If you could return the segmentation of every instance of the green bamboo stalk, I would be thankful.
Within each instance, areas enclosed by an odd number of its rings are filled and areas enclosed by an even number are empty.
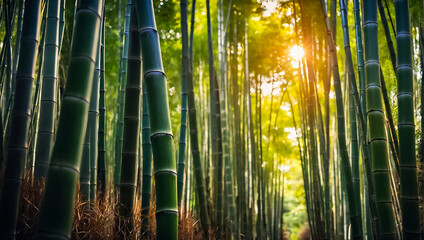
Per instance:
[[[394,48],[393,42],[391,38],[391,35],[388,24],[384,9],[384,7],[382,3],[382,0],[377,0],[378,7],[379,13],[383,27],[387,44],[389,51],[391,61],[394,71],[396,71],[396,54]]]
[[[414,111],[414,100],[412,58],[412,49],[409,19],[409,9],[408,0],[395,0],[396,26],[397,58],[396,74],[398,79],[398,122],[399,136],[400,192],[402,215],[402,223],[403,239],[415,239],[420,238],[420,222],[418,196],[417,171],[415,153],[415,134]]]
[[[222,236],[221,235],[223,231],[223,216],[224,212],[223,205],[223,193],[224,189],[223,182],[223,156],[222,133],[221,124],[222,126],[221,117],[221,109],[220,102],[219,89],[216,71],[214,71],[214,88],[215,104],[216,112],[215,116],[217,135],[217,162],[218,160],[217,167],[217,191],[216,189],[217,205],[216,213],[217,229],[216,236],[219,240]]]
[[[106,119],[105,92],[105,18],[103,18],[102,29],[102,35],[100,47],[100,85],[99,108],[99,120],[98,143],[98,175],[99,179],[98,181],[100,185],[100,192],[103,196],[106,192],[106,161],[105,157],[106,153],[105,146]]]
[[[348,65],[348,76],[350,83],[355,82],[355,84],[349,84],[350,88],[350,111],[351,145],[351,151],[352,173],[352,180],[354,195],[353,199],[350,195],[350,190],[348,190],[349,206],[351,217],[355,214],[355,209],[359,214],[359,221],[362,221],[361,217],[360,196],[359,173],[359,162],[358,145],[356,123],[356,116],[354,100],[354,94],[357,90],[356,79],[353,64],[352,56],[350,47],[349,32],[347,25],[347,12],[344,0],[340,0],[340,6],[342,18],[343,31],[345,51],[345,55]],[[352,199],[356,205],[356,209],[351,207],[352,202],[351,204]],[[348,185],[350,180],[347,173],[345,176]],[[342,142],[339,135],[339,145]],[[362,225],[361,227],[361,236],[362,234]],[[352,228],[352,234],[354,234]],[[352,223],[353,225],[353,221],[351,218]],[[335,61],[337,59],[332,59]],[[345,186],[348,188],[350,186]],[[337,89],[336,92],[337,95]]]
[[[359,0],[354,0],[354,9],[355,31],[356,41],[357,57],[357,61],[360,91],[360,100],[361,113],[363,117],[359,116],[359,124],[361,125],[360,129],[365,133],[367,132],[367,127],[365,123],[367,118],[365,89],[365,82],[364,61],[362,39],[362,31],[361,24],[360,11]],[[363,218],[365,219],[364,224],[366,227],[364,233],[368,238],[371,238],[374,230],[374,221],[371,221],[370,216],[370,205],[368,187],[368,176],[366,173],[365,166],[363,166],[364,171],[364,175],[367,176],[364,180],[365,200],[364,209],[364,214]],[[362,151],[367,151],[368,147],[363,147]],[[367,140],[364,139],[363,143],[367,144]],[[362,138],[366,138],[366,134],[363,134]],[[355,102],[355,96],[353,100]]]
[[[201,218],[201,222],[205,237],[208,236],[209,226],[209,218],[207,210],[207,204],[205,196],[205,185],[204,181],[202,163],[200,157],[199,147],[198,142],[198,132],[196,115],[195,100],[193,85],[193,69],[192,65],[193,59],[191,56],[191,66],[189,69],[189,73],[187,77],[187,95],[189,111],[190,142],[190,146],[193,159],[193,165],[196,183],[196,193],[198,198]],[[194,31],[191,31],[190,42],[190,53],[192,57],[193,45],[193,40]],[[194,30],[194,15],[192,15],[192,20],[191,29]],[[195,9],[195,2],[193,2],[192,9]]]
[[[214,209],[217,209],[218,201],[218,190],[217,192],[218,184],[218,178],[222,177],[222,175],[218,173],[218,156],[219,152],[218,147],[218,139],[217,122],[215,117],[217,113],[216,104],[216,100],[217,96],[215,96],[214,85],[215,76],[216,74],[214,62],[213,48],[212,33],[212,27],[210,9],[210,1],[206,0],[207,16],[207,23],[208,45],[208,53],[209,87],[209,101],[210,107],[209,114],[210,122],[209,135],[211,143],[211,151],[212,171],[212,177],[210,178],[212,194],[212,199],[214,199],[212,204]]]
[[[3,145],[4,141],[3,126],[3,122],[7,121],[6,116],[8,119],[8,107],[12,99],[11,72],[12,58],[11,54],[12,50],[11,42],[12,34],[11,34],[13,26],[13,12],[16,4],[11,5],[10,1],[3,0],[3,8],[2,14],[5,13],[5,34],[3,43],[1,64],[2,68],[1,75],[1,83],[0,85],[2,98],[1,105],[1,112],[0,116],[1,126],[1,131],[2,135],[0,137],[0,166],[3,166],[4,154]],[[4,68],[6,68],[6,73],[4,77],[3,73]]]
[[[14,47],[13,59],[12,80],[12,96],[14,96],[16,89],[16,78],[18,63],[20,52],[21,41],[22,29],[23,21],[24,17],[23,12],[24,14],[24,4],[25,6],[24,0],[19,0],[19,4],[17,16],[17,28]]]
[[[99,99],[100,77],[100,36],[99,38],[98,48],[96,58],[96,63],[93,75],[93,80],[89,111],[88,116],[88,122],[87,129],[89,129],[90,139],[90,193],[90,202],[96,202],[97,184],[97,176],[98,154],[98,141],[99,119]]]
[[[25,11],[22,33],[22,50],[20,53],[20,60],[18,66],[16,78],[16,93],[11,118],[11,128],[10,141],[8,146],[7,159],[2,191],[0,202],[0,237],[7,239],[14,239],[16,234],[16,228],[21,190],[22,182],[25,170],[25,166],[28,150],[28,129],[31,117],[30,109],[31,105],[31,95],[34,78],[35,66],[38,49],[38,43],[40,28],[40,19],[41,1],[26,1],[26,7],[27,11]]]
[[[53,139],[55,134],[56,106],[57,101],[56,97],[58,72],[58,60],[59,54],[58,50],[59,34],[59,28],[60,2],[57,0],[51,0],[48,4],[48,8],[45,38],[44,61],[42,73],[42,87],[38,129],[37,137],[35,163],[34,175],[36,179],[45,178],[47,174],[53,145]]]
[[[181,86],[182,90],[181,105],[181,118],[180,131],[178,163],[178,206],[182,205],[181,204],[184,175],[185,159],[185,153],[187,125],[187,76],[189,65],[189,54],[188,37],[187,14],[187,0],[180,0],[181,23],[182,43],[182,71]]]
[[[362,32],[360,15],[360,11],[359,0],[354,0],[354,12],[355,26],[356,46],[357,52],[357,63],[359,76],[360,94],[360,99],[362,110],[363,115],[364,113],[364,117],[366,120],[366,107],[365,86],[365,82],[364,61],[363,53],[362,36]]]
[[[39,217],[35,234],[34,239],[69,239],[71,235],[74,207],[83,146],[83,140],[86,130],[94,67],[98,44],[101,21],[102,1],[78,1],[78,5],[71,49],[71,57],[63,99],[56,140],[53,150],[52,159],[47,177],[46,190]]]
[[[142,192],[142,224],[141,233],[143,237],[147,232],[149,224],[149,217],[148,219],[150,205],[151,193],[152,166],[152,144],[150,138],[150,124],[148,104],[146,88],[143,81],[143,94],[142,99],[143,99],[142,128],[142,141],[143,163],[143,169]]]
[[[232,173],[231,160],[230,156],[229,135],[227,119],[227,115],[228,107],[225,103],[225,97],[222,100],[224,106],[221,112],[222,118],[221,117],[222,125],[222,133],[223,139],[222,143],[223,147],[224,168],[225,186],[226,199],[226,203],[229,209],[230,221],[231,239],[234,240],[238,239],[237,221],[236,216],[236,211],[233,192]]]
[[[389,122],[389,134],[391,135],[392,143],[390,143],[391,150],[395,161],[396,166],[396,170],[399,171],[399,146],[397,134],[394,125],[389,99],[387,92],[386,86],[382,72],[380,68],[381,80],[381,88],[383,96],[385,107],[387,118]],[[390,56],[391,61],[394,72],[396,72],[396,56],[391,37],[389,28],[381,0],[377,1],[381,20],[385,34],[387,45],[389,50]]]
[[[389,159],[394,162],[395,166],[395,174],[393,175],[396,175],[395,179],[398,183],[397,174],[399,171],[399,163],[398,150],[398,146],[396,130],[391,129],[395,129],[393,121],[392,113],[386,86],[383,72],[381,66],[380,67],[381,89],[382,90],[383,100],[385,107],[388,123],[388,130],[389,143],[390,149],[392,153],[393,159]]]
[[[388,0],[385,0],[385,5],[388,15],[391,25],[393,33],[394,33],[395,36],[396,34],[396,32],[392,17],[390,11],[387,1]]]
[[[363,161],[365,166],[368,185],[368,189],[370,200],[370,206],[371,214],[373,217],[372,225],[374,226],[378,220],[376,214],[375,197],[373,185],[373,180],[371,177],[372,173],[371,172],[371,167],[369,162],[368,149],[368,145],[365,137],[360,137],[362,148],[362,155]],[[358,117],[359,121],[359,126],[361,130],[362,136],[366,136],[366,132],[364,116],[361,106],[358,93],[355,86],[357,86],[355,77],[351,77],[347,79],[349,79],[350,85],[352,85],[354,100],[356,107],[356,113]],[[326,14],[326,10],[325,5],[323,1],[321,1],[322,8],[324,11],[324,16],[326,21],[327,33],[327,38],[331,54],[336,58],[335,52],[335,48],[328,18]],[[333,68],[335,76],[339,76],[338,66],[336,64]],[[347,63],[351,65],[352,60]],[[375,230],[372,234],[376,234]]]
[[[210,1],[206,0],[207,12],[208,43],[209,84],[210,92],[210,108],[211,134],[210,134],[212,142],[212,164],[214,171],[212,183],[213,199],[215,199],[213,203],[214,207],[216,207],[216,219],[217,229],[216,236],[219,240],[220,238],[223,216],[222,196],[223,188],[222,180],[223,176],[222,165],[222,155],[221,126],[220,113],[219,90],[214,62],[212,35],[212,28],[210,8]]]
[[[118,94],[118,118],[117,122],[116,147],[115,145],[116,150],[114,174],[114,183],[116,186],[119,185],[121,177],[121,169],[122,151],[123,131],[124,119],[123,121],[124,115],[124,110],[125,88],[127,80],[127,63],[128,59],[129,31],[130,20],[131,10],[131,6],[132,0],[126,0],[126,6],[124,30],[124,46],[123,50],[122,63],[120,75],[120,90]]]
[[[300,7],[301,11],[302,21],[303,42],[305,50],[306,62],[309,80],[309,86],[306,88],[307,94],[305,94],[307,107],[307,119],[309,130],[310,152],[309,158],[310,158],[309,162],[311,169],[312,191],[314,214],[316,222],[317,238],[324,238],[324,224],[321,218],[321,197],[320,192],[321,192],[319,180],[320,179],[318,167],[318,155],[315,125],[316,98],[315,93],[315,86],[316,82],[315,77],[315,73],[312,56],[312,48],[313,40],[311,36],[311,33],[307,26],[312,23],[311,20],[311,16],[308,12],[310,6],[305,3],[301,3]]]
[[[59,35],[58,50],[59,56],[61,51],[62,46],[64,33],[65,27],[65,8],[66,0],[60,0],[60,7],[59,24]]]
[[[175,163],[172,141],[173,137],[170,123],[168,99],[167,94],[166,78],[163,68],[160,48],[159,37],[156,27],[153,5],[152,0],[136,0],[136,5],[138,20],[139,36],[142,58],[147,60],[143,62],[143,72],[148,100],[150,117],[152,149],[154,162],[154,173],[156,185],[156,205],[157,239],[178,239],[178,213],[177,188],[176,161]]]
[[[134,225],[133,221],[135,198],[137,182],[138,158],[140,124],[141,87],[142,83],[141,78],[141,67],[142,61],[140,55],[140,48],[137,27],[137,12],[134,4],[131,5],[131,16],[129,34],[128,66],[127,71],[127,81],[125,93],[124,133],[123,138],[122,160],[121,171],[120,192],[119,201],[120,205],[119,212],[121,216],[129,220],[128,224],[125,224],[123,232],[127,234],[131,233],[134,229]]]
[[[254,166],[257,161],[256,152],[256,146],[254,130],[254,125],[252,115],[251,99],[250,86],[249,67],[248,60],[249,62],[248,47],[248,27],[247,18],[245,18],[245,64],[244,62],[245,68],[245,82],[246,88],[245,86],[246,98],[246,106],[247,120],[249,135],[250,139],[249,139],[251,155],[251,160],[247,162],[252,173],[247,175],[253,177],[257,174],[256,173]],[[253,207],[252,207],[248,209],[249,211],[249,224],[250,238],[253,239]],[[252,198],[251,201],[254,205],[255,189],[255,183],[253,179],[251,181],[252,183],[248,189],[252,192],[251,193]],[[277,121],[277,116],[276,119]]]
[[[353,185],[355,192],[355,197],[357,198],[358,210],[360,210],[360,187],[359,164],[359,151],[357,134],[357,130],[356,123],[357,125],[356,116],[355,106],[354,102],[353,91],[351,91],[351,95],[349,100],[350,116],[350,129],[351,133],[350,138],[350,160],[352,164],[352,175]]]
[[[41,92],[43,69],[45,44],[47,15],[47,4],[42,4],[42,10],[43,14],[40,33],[41,38],[40,38],[38,54],[38,70],[36,76],[36,83],[35,90],[33,96],[31,112],[32,114],[29,127],[29,143],[28,158],[26,164],[26,168],[30,171],[32,176],[34,170],[34,164],[35,160],[34,155],[35,157],[34,151],[36,147],[35,143],[37,142],[37,137],[36,133],[38,132],[38,127],[40,108]]]
[[[120,0],[118,2],[118,22],[119,38],[118,42],[119,50],[118,55],[119,53],[119,58],[117,78],[117,97],[116,110],[113,115],[113,120],[111,128],[112,128],[112,137],[114,140],[114,142],[109,143],[113,145],[113,154],[114,158],[112,162],[113,166],[112,176],[112,187],[116,190],[119,185],[120,177],[120,168],[119,173],[115,171],[118,169],[117,158],[118,160],[117,151],[119,141],[117,131],[120,113],[121,112],[120,99],[122,80],[121,76],[123,61],[123,35],[124,30],[122,27],[122,1]],[[114,194],[118,194],[117,192]]]
[[[378,49],[377,1],[375,0],[364,1],[363,10],[363,15],[364,19],[363,24],[364,37],[365,59],[366,96],[367,100],[367,117],[369,129],[369,137],[371,154],[372,170],[372,175],[375,192],[376,213],[379,218],[378,227],[378,237],[386,239],[397,239],[396,230],[391,196],[390,181],[388,166],[387,143],[384,119],[384,114],[382,110],[379,64]]]
[[[83,150],[81,163],[80,168],[80,174],[79,179],[81,196],[83,201],[87,204],[90,200],[90,178],[91,174],[90,161],[90,135],[89,133],[90,131],[88,126],[87,128],[84,140]]]
[[[7,105],[11,95],[11,72],[12,58],[11,54],[12,50],[11,41],[14,15],[13,16],[16,1],[13,1],[13,5],[9,0],[3,0],[3,4],[5,19],[5,44],[3,45],[6,50],[5,55],[5,62],[2,63],[6,65],[5,67],[3,64],[2,68],[6,67],[6,73],[4,77],[2,85],[2,109]],[[3,74],[1,76],[3,79]],[[4,51],[4,49],[1,50]]]

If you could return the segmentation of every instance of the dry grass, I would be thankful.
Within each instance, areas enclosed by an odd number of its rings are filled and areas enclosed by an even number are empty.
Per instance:
[[[89,206],[88,203],[83,201],[80,194],[78,192],[76,199],[74,211],[74,217],[72,233],[72,239],[91,239],[95,240],[118,239],[141,239],[140,233],[141,225],[141,200],[138,196],[134,208],[135,215],[133,219],[134,231],[126,235],[123,230],[124,226],[128,226],[129,220],[119,216],[118,209],[117,197],[110,194],[103,196],[98,195],[97,201]],[[28,172],[25,176],[23,183],[19,215],[18,230],[17,239],[32,239],[35,230],[36,222],[44,193],[45,185],[45,180],[34,182],[29,172]],[[195,240],[203,239],[200,223],[191,213],[187,212],[180,215],[179,222],[179,239],[197,239]],[[149,221],[149,228],[143,238],[146,239],[156,239],[155,199],[154,193],[151,200],[150,213],[148,217]],[[3,173],[2,175],[0,171],[0,185],[1,187]],[[213,239],[213,231],[208,239]]]
[[[114,231],[115,207],[111,198],[107,195],[101,198],[100,199],[99,193],[96,199],[99,199],[89,206],[89,203],[82,201],[81,195],[78,190],[74,211],[74,217],[72,235],[72,239],[114,239]]]
[[[23,180],[22,191],[19,209],[19,217],[18,224],[17,239],[32,239],[33,233],[34,235],[36,221],[44,194],[45,184],[44,180],[37,181],[33,181],[29,170],[25,175]]]
[[[302,228],[299,233],[298,238],[300,240],[311,240],[312,238],[310,230],[308,227],[304,227],[306,228]]]

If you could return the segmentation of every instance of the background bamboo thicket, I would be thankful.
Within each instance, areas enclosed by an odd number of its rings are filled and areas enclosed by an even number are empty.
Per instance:
[[[107,0],[2,0],[0,6],[0,239],[324,239],[420,239],[424,237],[424,107],[423,0],[205,0]]]

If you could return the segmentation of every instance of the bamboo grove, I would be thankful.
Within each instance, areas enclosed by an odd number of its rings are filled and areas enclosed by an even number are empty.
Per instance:
[[[422,81],[424,74],[424,0],[217,0],[213,1],[179,0],[3,0],[0,4],[0,128],[0,239],[349,239],[422,239],[424,235],[424,85]]]

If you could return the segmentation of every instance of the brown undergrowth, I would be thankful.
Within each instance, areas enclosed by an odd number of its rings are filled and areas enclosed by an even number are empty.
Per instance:
[[[141,225],[141,198],[137,196],[134,210],[135,214],[133,222],[135,230],[125,236],[123,229],[128,225],[128,221],[119,216],[118,209],[117,197],[109,192],[104,196],[97,195],[98,200],[91,204],[83,201],[78,190],[74,210],[74,216],[72,232],[72,239],[104,240],[111,239],[141,239],[140,233]],[[45,180],[34,181],[29,171],[24,178],[19,213],[19,218],[17,236],[18,240],[24,240],[31,239],[36,229],[36,220],[40,209],[45,187]],[[179,218],[179,239],[203,239],[200,223],[190,212],[183,212]],[[143,239],[156,239],[155,199],[155,195],[153,193],[151,201],[150,213],[148,217],[149,221],[149,227]],[[2,185],[3,174],[0,173],[0,188]]]

